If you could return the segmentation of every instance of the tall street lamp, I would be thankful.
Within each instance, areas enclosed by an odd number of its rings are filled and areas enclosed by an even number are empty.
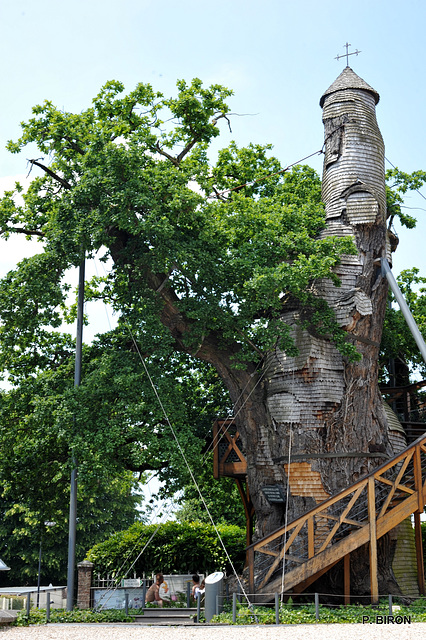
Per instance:
[[[72,467],[70,487],[69,529],[68,546],[67,585],[67,610],[72,611],[73,607],[76,540],[77,502],[77,461],[72,451]],[[77,312],[77,330],[76,341],[75,364],[74,386],[77,387],[81,384],[82,360],[82,348],[84,301],[85,269],[85,258],[83,253],[83,258],[80,264],[79,269],[78,301]]]

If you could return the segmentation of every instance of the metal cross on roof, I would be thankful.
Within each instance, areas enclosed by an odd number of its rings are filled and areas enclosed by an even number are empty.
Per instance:
[[[335,59],[338,60],[344,57],[346,57],[347,62],[347,66],[349,66],[349,61],[348,59],[350,55],[357,55],[362,52],[357,50],[356,51],[349,53],[349,47],[351,46],[353,46],[349,43],[347,41],[345,45],[343,45],[346,49],[346,53],[342,55],[337,55]]]

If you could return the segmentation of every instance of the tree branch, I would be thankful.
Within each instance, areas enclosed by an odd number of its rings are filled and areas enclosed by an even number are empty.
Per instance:
[[[215,125],[216,125],[219,119],[223,118],[227,121],[229,129],[229,130],[232,134],[231,123],[230,125],[230,120],[226,114],[224,113],[220,113],[220,115],[219,115],[212,120],[212,124]]]
[[[198,137],[194,137],[185,147],[179,154],[176,158],[172,156],[163,150],[160,146],[158,140],[155,147],[158,153],[169,159],[175,166],[179,166],[180,163],[183,159],[185,157],[198,141],[199,139]]]
[[[67,181],[56,174],[50,169],[36,160],[34,159],[31,160],[27,159],[32,165],[36,165],[44,171],[51,177],[58,182],[62,186],[67,189],[71,189],[71,185]]]
[[[180,165],[179,164],[179,163],[176,158],[175,158],[163,150],[160,146],[158,140],[155,147],[155,148],[158,153],[159,153],[168,159],[176,166]]]
[[[182,162],[181,161],[193,147],[198,141],[198,138],[194,138],[191,142],[189,142],[179,155],[178,154],[177,159],[178,163]]]
[[[157,464],[151,464],[147,463],[135,464],[129,462],[118,457],[117,456],[117,461],[122,463],[125,467],[128,470],[135,473],[142,473],[146,471],[159,471],[165,468],[169,467],[169,461],[164,461]]]
[[[81,155],[85,155],[85,151],[80,147],[70,138],[66,136],[63,136],[63,139],[67,141],[71,149],[75,150],[77,152]]]
[[[45,233],[41,232],[41,231],[23,228],[15,227],[9,227],[11,228],[2,229],[0,233],[10,233],[8,232],[19,233],[24,234],[30,236],[34,236],[45,237]]]

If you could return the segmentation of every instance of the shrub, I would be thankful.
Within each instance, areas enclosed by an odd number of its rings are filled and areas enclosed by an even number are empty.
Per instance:
[[[94,563],[96,572],[105,575],[110,574],[118,578],[124,577],[130,569],[140,575],[160,571],[171,574],[199,572],[208,573],[221,570],[230,573],[232,569],[225,552],[212,525],[199,522],[177,522],[173,521],[160,525],[145,525],[139,522],[124,531],[117,533],[104,542],[96,545],[88,551],[86,559]],[[227,551],[237,571],[242,571],[245,558],[245,531],[237,526],[227,525],[218,525],[217,528]]]

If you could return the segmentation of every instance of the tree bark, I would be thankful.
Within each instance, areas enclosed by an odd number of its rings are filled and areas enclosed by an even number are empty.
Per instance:
[[[262,536],[298,517],[327,497],[347,487],[394,454],[388,435],[388,426],[378,386],[378,356],[387,298],[387,286],[376,260],[387,254],[386,207],[384,172],[384,146],[375,118],[376,93],[347,67],[321,100],[324,106],[325,146],[323,197],[326,207],[327,226],[322,235],[353,235],[358,255],[344,257],[336,272],[342,283],[338,289],[329,281],[315,283],[317,294],[325,298],[335,311],[338,322],[344,328],[362,356],[360,362],[350,363],[340,354],[331,342],[317,334],[314,327],[305,330],[299,325],[304,310],[296,308],[282,316],[282,321],[291,324],[299,355],[292,358],[277,350],[267,356],[263,380],[253,398],[256,402],[246,404],[236,419],[246,445],[250,494],[256,511],[257,522],[256,535]],[[389,544],[384,539],[379,546],[379,592],[388,593],[391,586],[398,592],[391,568],[391,555],[388,551]],[[357,550],[357,561],[352,568],[354,588],[365,592],[365,569],[369,551]],[[286,506],[271,506],[261,490],[266,484],[280,484],[289,498]],[[288,468],[297,468],[304,481],[288,485]],[[335,457],[324,459],[317,455],[332,452]]]

